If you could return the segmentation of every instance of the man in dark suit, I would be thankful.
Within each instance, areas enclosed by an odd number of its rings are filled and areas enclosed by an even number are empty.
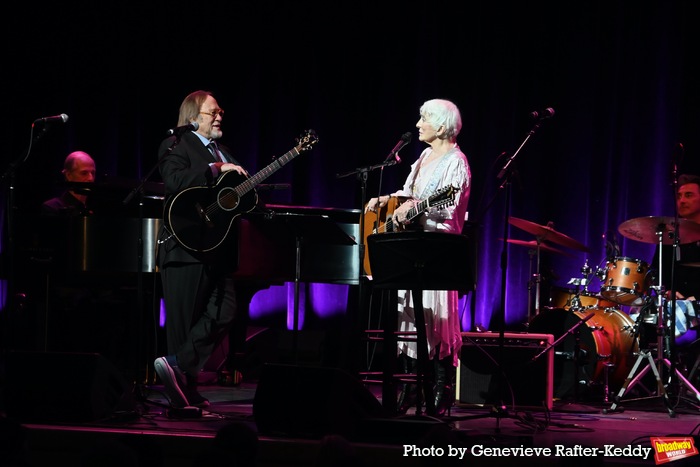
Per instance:
[[[209,403],[197,390],[197,376],[217,345],[229,332],[237,311],[233,273],[237,264],[236,258],[237,248],[225,225],[221,232],[221,242],[199,245],[198,228],[178,232],[169,218],[196,215],[196,203],[181,197],[202,190],[216,190],[216,180],[226,172],[235,171],[225,177],[240,177],[242,182],[248,174],[234,159],[225,147],[216,145],[216,140],[222,137],[221,124],[224,112],[210,92],[198,90],[188,95],[180,105],[178,127],[192,126],[193,130],[187,129],[164,140],[159,149],[160,163],[159,167],[165,189],[165,221],[159,235],[158,261],[162,282],[166,312],[167,356],[156,358],[154,366],[173,407],[193,406],[206,407]],[[200,218],[193,221],[197,225],[207,222],[207,211],[203,210]],[[202,199],[202,205],[216,201]],[[219,233],[218,227],[209,230]],[[183,199],[185,205],[177,205]]]

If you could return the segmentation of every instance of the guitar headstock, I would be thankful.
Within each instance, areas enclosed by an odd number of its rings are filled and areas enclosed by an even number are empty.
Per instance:
[[[436,191],[433,195],[429,197],[429,205],[433,207],[441,207],[450,205],[454,203],[455,198],[456,194],[460,189],[451,185],[442,188]]]
[[[296,149],[300,153],[310,149],[318,142],[318,138],[316,133],[313,129],[309,129],[304,132],[300,137],[296,139],[297,143]]]

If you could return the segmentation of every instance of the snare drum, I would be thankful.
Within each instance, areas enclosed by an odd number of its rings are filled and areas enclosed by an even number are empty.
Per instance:
[[[649,267],[647,263],[641,260],[627,257],[616,257],[607,263],[605,275],[602,286],[600,291],[600,295],[609,300],[622,305],[633,306],[639,306],[644,304],[644,296],[650,285],[651,279],[649,272]]]
[[[690,331],[697,331],[700,327],[700,323],[695,311],[698,302],[684,299],[677,299],[675,303],[675,313],[671,312],[672,301],[668,300],[665,305],[666,326],[670,329],[672,323],[671,316],[674,316],[674,335],[676,344],[684,344],[695,339],[696,333]],[[640,331],[640,336],[647,342],[655,342],[658,330],[658,308],[652,305],[645,307],[633,307],[630,309],[629,316],[633,321],[641,321],[642,325]]]

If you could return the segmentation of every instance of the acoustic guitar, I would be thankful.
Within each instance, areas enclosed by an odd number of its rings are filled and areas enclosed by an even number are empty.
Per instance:
[[[191,187],[183,190],[171,198],[164,207],[164,222],[179,243],[189,250],[201,253],[211,251],[221,245],[228,235],[236,217],[255,208],[258,198],[254,188],[272,174],[318,142],[318,138],[314,130],[307,130],[297,141],[296,146],[251,177],[247,178],[234,171],[223,172],[213,185]]]
[[[405,224],[397,223],[393,221],[393,213],[400,204],[398,198],[394,197],[390,197],[386,205],[375,212],[369,211],[363,214],[364,218],[363,234],[362,239],[364,256],[363,261],[363,267],[366,274],[371,276],[371,271],[366,240],[368,235],[378,233],[395,232],[403,230],[407,224],[411,223],[419,216],[433,207],[440,208],[453,204],[459,188],[452,186],[447,186],[437,190],[427,198],[419,202],[412,208],[408,211]]]

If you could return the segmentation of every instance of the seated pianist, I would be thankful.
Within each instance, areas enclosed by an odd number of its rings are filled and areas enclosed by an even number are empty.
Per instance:
[[[59,196],[46,200],[41,207],[41,213],[45,215],[68,216],[85,216],[93,214],[91,206],[91,201],[85,193],[81,193],[74,189],[68,189]],[[66,182],[83,183],[95,183],[96,166],[94,161],[90,155],[82,151],[74,151],[67,156],[64,162],[62,173]]]

